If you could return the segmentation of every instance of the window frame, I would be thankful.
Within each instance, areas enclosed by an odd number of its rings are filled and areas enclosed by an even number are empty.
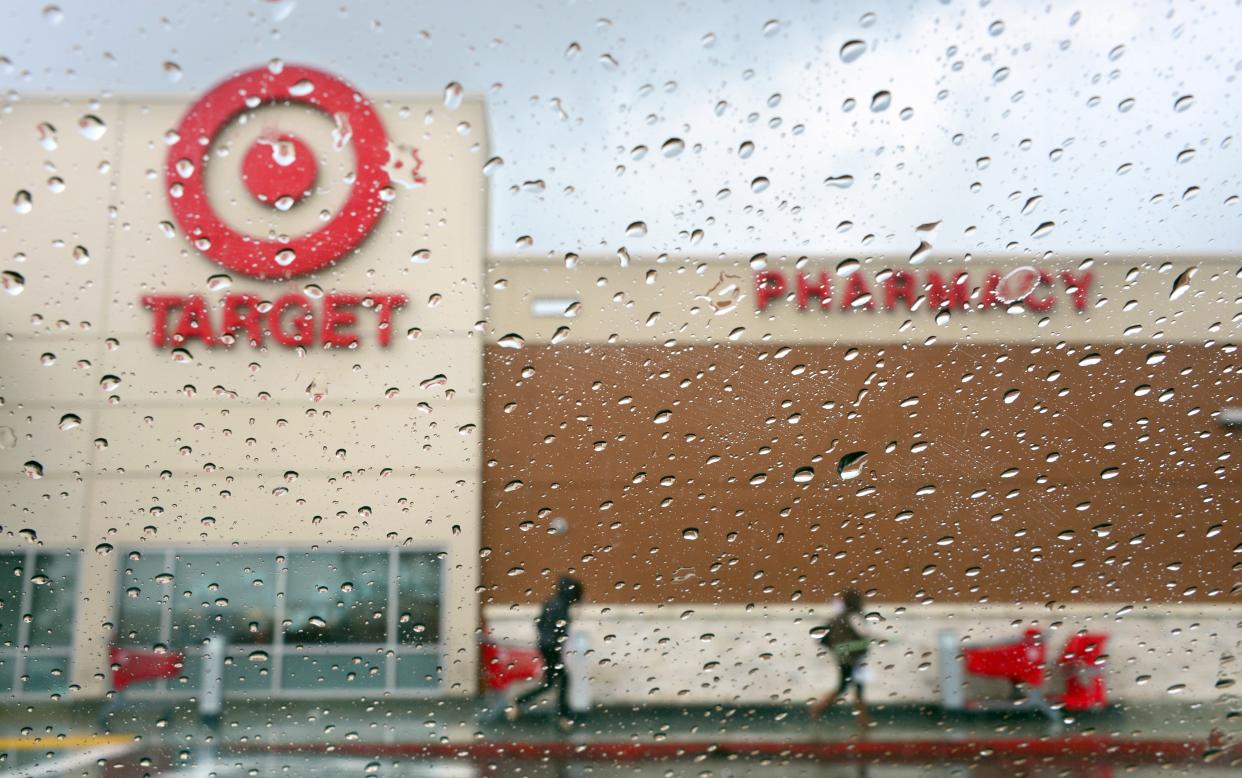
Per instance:
[[[387,546],[367,545],[336,545],[329,548],[298,545],[261,545],[221,548],[162,544],[157,546],[127,549],[121,553],[116,570],[115,619],[118,629],[122,629],[121,612],[125,590],[124,577],[130,551],[163,555],[163,572],[176,573],[176,556],[207,555],[267,555],[286,558],[285,564],[275,569],[273,624],[272,641],[265,644],[229,644],[227,653],[234,661],[245,660],[252,649],[267,651],[270,658],[270,683],[259,689],[225,689],[224,697],[232,699],[357,699],[369,696],[395,698],[428,698],[448,696],[442,677],[433,687],[397,687],[398,659],[403,655],[434,655],[441,670],[446,662],[446,614],[447,550],[435,545]],[[287,598],[283,596],[287,584],[289,561],[297,553],[386,554],[388,567],[387,589],[386,640],[381,643],[343,643],[307,644],[300,652],[286,645],[283,625]],[[439,639],[433,644],[421,646],[401,644],[399,640],[399,607],[394,605],[399,591],[397,564],[402,553],[431,555],[438,558],[439,613],[438,618]],[[384,650],[384,685],[377,688],[326,687],[321,689],[286,688],[284,681],[285,657],[356,655],[362,650]],[[152,699],[168,696],[188,698],[199,694],[195,688],[180,689],[165,679],[133,687],[126,695],[135,699]],[[171,649],[173,601],[170,587],[168,601],[161,606],[159,642]],[[178,649],[190,657],[201,654],[201,647],[188,646]]]
[[[14,644],[10,647],[0,645],[0,655],[12,658],[12,687],[0,696],[5,699],[24,701],[56,701],[52,695],[60,694],[60,701],[67,701],[72,691],[72,682],[81,614],[79,594],[85,571],[85,556],[76,549],[31,545],[24,548],[13,547],[0,549],[0,555],[22,555],[22,588],[17,611],[18,624]],[[64,553],[72,558],[72,612],[70,618],[69,641],[62,647],[43,647],[33,648],[29,645],[31,625],[23,616],[31,611],[34,594],[33,572],[38,554],[55,555]],[[30,656],[39,657],[65,657],[63,691],[49,690],[27,691],[24,677]]]

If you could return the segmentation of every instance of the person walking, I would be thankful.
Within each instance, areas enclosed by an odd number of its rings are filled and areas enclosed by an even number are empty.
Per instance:
[[[558,724],[564,731],[572,728],[572,717],[568,702],[568,681],[564,656],[564,648],[569,635],[572,619],[571,608],[583,599],[583,586],[578,580],[569,576],[562,576],[558,582],[556,590],[551,597],[544,602],[536,624],[538,639],[538,647],[543,663],[543,677],[540,684],[517,697],[512,705],[506,709],[506,717],[511,721],[516,720],[524,705],[556,687]]]
[[[819,719],[825,710],[852,686],[855,692],[854,701],[855,716],[860,735],[865,733],[872,724],[864,700],[864,681],[865,663],[870,641],[855,628],[851,618],[861,615],[864,603],[863,594],[850,588],[841,594],[842,611],[823,627],[825,632],[820,642],[830,649],[837,663],[839,671],[838,685],[835,689],[812,703],[810,711],[812,719]]]

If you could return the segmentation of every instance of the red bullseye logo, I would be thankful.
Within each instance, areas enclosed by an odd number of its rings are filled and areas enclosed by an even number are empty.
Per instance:
[[[177,139],[168,152],[166,174],[170,206],[178,224],[199,251],[235,273],[262,279],[285,279],[319,270],[357,248],[377,224],[384,211],[385,190],[391,185],[385,166],[389,158],[387,134],[371,103],[353,87],[328,73],[302,66],[286,66],[278,69],[260,68],[244,72],[216,86],[188,109],[177,129]],[[267,105],[303,104],[324,113],[336,123],[339,138],[354,148],[353,180],[344,205],[320,229],[285,240],[266,239],[243,233],[226,224],[208,199],[205,182],[214,140],[237,116]],[[280,133],[261,136],[243,153],[242,182],[249,195],[260,204],[278,210],[287,210],[314,192],[319,172],[313,150],[297,135]]]

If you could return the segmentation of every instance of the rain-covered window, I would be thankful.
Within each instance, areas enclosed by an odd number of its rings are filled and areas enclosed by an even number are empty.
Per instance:
[[[213,3],[38,1],[0,7],[0,719],[0,775],[831,775],[1080,776],[1226,773],[1242,764],[1238,678],[1242,627],[1238,460],[1242,247],[1236,2],[966,0],[700,3],[221,0]]]

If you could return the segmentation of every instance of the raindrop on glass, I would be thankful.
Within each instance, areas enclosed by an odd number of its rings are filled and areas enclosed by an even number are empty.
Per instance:
[[[855,39],[848,41],[842,45],[839,55],[842,61],[846,63],[852,63],[861,57],[866,52],[866,44],[860,40]]]

